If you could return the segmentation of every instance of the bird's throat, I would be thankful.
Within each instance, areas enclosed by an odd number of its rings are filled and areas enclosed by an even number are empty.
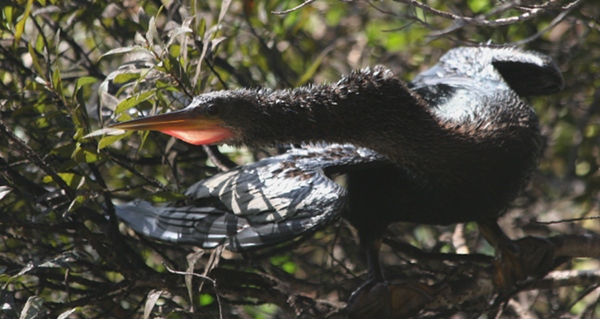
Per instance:
[[[194,130],[184,129],[180,130],[174,129],[160,130],[160,132],[167,134],[182,140],[188,143],[195,145],[200,145],[213,144],[218,143],[233,136],[233,133],[228,129],[219,126],[215,126],[210,129]]]

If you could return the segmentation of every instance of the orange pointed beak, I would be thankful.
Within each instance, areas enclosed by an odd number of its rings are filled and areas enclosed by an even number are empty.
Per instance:
[[[220,119],[199,114],[191,108],[187,108],[177,111],[158,115],[135,119],[130,121],[114,124],[109,126],[110,128],[126,130],[152,130],[161,132],[175,137],[191,144],[197,145],[214,144],[233,136],[233,132],[221,125],[225,123]]]

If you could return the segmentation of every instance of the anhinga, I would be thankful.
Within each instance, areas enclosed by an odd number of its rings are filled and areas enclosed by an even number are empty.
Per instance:
[[[378,256],[383,231],[390,223],[400,221],[428,224],[446,224],[477,221],[484,236],[498,249],[511,251],[510,242],[495,222],[529,181],[540,154],[540,132],[535,112],[519,96],[542,95],[558,92],[563,86],[561,74],[551,59],[538,53],[509,48],[500,49],[473,47],[452,49],[432,68],[416,77],[410,85],[406,85],[385,68],[379,66],[354,72],[334,84],[316,85],[287,90],[240,89],[206,93],[197,97],[183,110],[134,120],[111,126],[123,130],[157,130],[193,144],[221,143],[258,146],[292,143],[321,142],[345,144],[309,149],[298,149],[223,173],[196,184],[187,191],[188,205],[183,207],[168,206],[159,208],[143,202],[119,206],[116,214],[137,231],[157,239],[193,244],[210,248],[223,243],[231,250],[253,249],[281,243],[312,230],[336,217],[345,209],[344,216],[357,228],[361,243],[366,247],[370,282],[383,282]],[[347,189],[342,189],[325,176],[329,170],[348,172]]]

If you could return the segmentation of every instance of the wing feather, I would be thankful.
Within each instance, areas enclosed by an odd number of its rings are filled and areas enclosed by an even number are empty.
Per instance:
[[[211,249],[224,243],[229,250],[236,251],[257,249],[279,244],[312,232],[338,218],[345,207],[347,194],[345,189],[326,176],[324,169],[331,167],[350,167],[375,161],[385,161],[384,157],[372,151],[348,145],[324,145],[293,149],[285,154],[261,160],[217,175],[192,185],[185,193],[188,199],[186,203],[175,203],[165,206],[154,206],[147,202],[141,201],[116,206],[116,215],[137,232],[154,239],[183,244],[192,244]]]

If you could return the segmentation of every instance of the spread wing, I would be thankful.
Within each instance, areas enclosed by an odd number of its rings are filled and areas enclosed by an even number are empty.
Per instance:
[[[175,203],[165,206],[152,206],[149,202],[140,201],[116,206],[116,215],[137,232],[155,239],[177,243],[198,245],[207,249],[223,244],[233,251],[258,249],[279,244],[312,232],[338,218],[344,209],[347,191],[324,174],[327,169],[339,170],[350,169],[357,166],[386,161],[384,157],[370,150],[347,145],[330,145],[328,146],[293,149],[282,155],[269,158],[222,173],[192,185],[185,193],[188,199],[185,203]]]

